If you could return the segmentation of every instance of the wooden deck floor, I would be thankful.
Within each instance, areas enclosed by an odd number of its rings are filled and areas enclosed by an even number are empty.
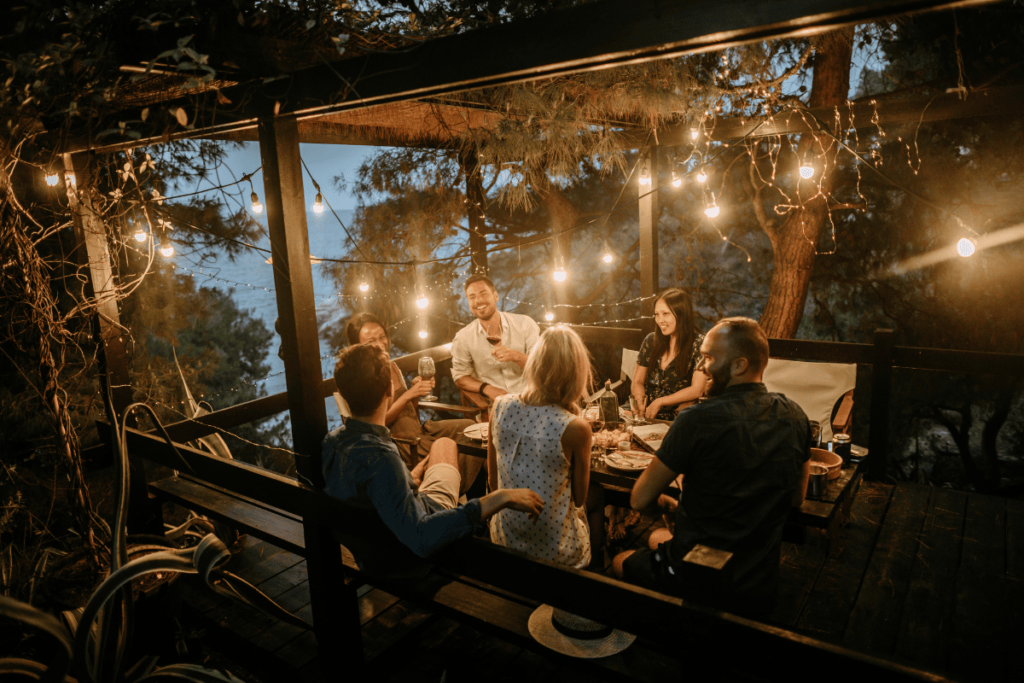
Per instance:
[[[836,544],[812,537],[803,545],[784,544],[780,596],[773,623],[815,638],[968,681],[1024,680],[1024,519],[1024,502],[918,486],[864,484],[854,503],[850,521]],[[385,681],[439,681],[446,670],[446,680],[520,680],[527,675],[536,683],[592,680],[590,676],[536,652],[514,646],[368,586],[359,589],[364,649],[375,679]],[[218,597],[191,582],[184,582],[187,616],[206,631],[206,642],[238,663],[232,670],[254,681],[320,681],[314,635]],[[260,541],[247,538],[228,568],[251,581],[288,609],[310,620],[309,596],[304,560]],[[639,547],[660,523],[649,519],[632,530],[627,546]]]

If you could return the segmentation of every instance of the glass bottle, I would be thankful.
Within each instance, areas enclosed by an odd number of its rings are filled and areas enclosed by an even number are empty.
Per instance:
[[[612,422],[616,422],[620,421],[618,409],[618,398],[612,390],[610,380],[606,380],[605,388],[601,393],[598,400],[604,417],[605,426]]]

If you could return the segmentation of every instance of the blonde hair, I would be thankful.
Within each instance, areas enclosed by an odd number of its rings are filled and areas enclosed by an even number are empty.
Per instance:
[[[557,405],[576,415],[581,414],[579,400],[590,393],[592,386],[592,375],[590,354],[579,335],[570,328],[558,326],[545,330],[530,353],[525,366],[524,374],[528,387],[522,394],[523,401],[530,405]]]

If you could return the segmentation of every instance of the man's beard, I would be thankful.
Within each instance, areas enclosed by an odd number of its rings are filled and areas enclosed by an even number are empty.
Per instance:
[[[724,392],[732,378],[730,368],[725,368],[720,371],[707,373],[712,381],[706,391],[708,397],[713,397],[721,395]]]

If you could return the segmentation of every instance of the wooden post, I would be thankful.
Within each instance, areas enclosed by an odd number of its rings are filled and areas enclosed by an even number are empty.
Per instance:
[[[887,468],[890,407],[893,361],[893,330],[879,329],[875,331],[872,375],[870,417],[869,451],[866,476],[869,480],[878,481],[884,480]]]
[[[107,417],[111,424],[119,425],[125,410],[133,401],[117,301],[115,284],[104,222],[97,211],[96,168],[92,153],[63,154],[63,161],[66,173],[65,182],[75,230],[77,259],[86,277],[84,295],[96,302],[93,323],[93,337],[99,348],[98,369],[101,391],[110,392],[113,414],[107,408]],[[159,506],[150,503],[146,470],[143,459],[129,457],[130,478],[127,526],[130,533],[163,533],[163,522]],[[128,426],[135,427],[135,420],[129,419]]]
[[[321,443],[327,432],[326,408],[322,391],[320,356],[308,237],[297,124],[295,118],[267,116],[260,119],[258,125],[264,184],[266,212],[273,260],[274,275],[293,440],[298,472],[315,488],[322,490],[324,485],[321,466]],[[359,615],[354,590],[344,585],[341,547],[327,528],[307,518],[303,523],[311,601],[321,667],[326,681],[336,678],[341,671],[353,671],[357,679],[363,668]]]
[[[652,297],[659,290],[658,253],[658,223],[659,215],[658,192],[659,185],[658,174],[658,146],[649,146],[642,151],[639,163],[640,175],[638,181],[639,209],[640,287],[641,297]],[[654,299],[650,298],[643,301],[641,307],[641,315],[648,319],[642,320],[640,326],[645,335],[654,331],[653,315]],[[650,181],[649,185],[642,183],[645,172]]]
[[[470,153],[462,155],[460,161],[466,180],[467,216],[470,233],[469,241],[473,274],[478,273],[488,274],[488,263],[486,233],[486,226],[483,207],[484,197],[482,174],[480,169],[479,158]]]

